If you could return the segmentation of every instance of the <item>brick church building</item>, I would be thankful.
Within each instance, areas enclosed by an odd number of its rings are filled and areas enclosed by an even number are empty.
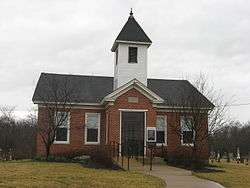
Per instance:
[[[101,147],[113,142],[120,144],[120,151],[123,150],[122,145],[132,147],[136,146],[140,155],[146,152],[145,146],[149,143],[153,143],[158,147],[164,147],[168,154],[177,155],[182,155],[189,152],[200,132],[207,133],[208,129],[208,112],[215,106],[190,83],[186,80],[178,80],[158,79],[148,78],[147,74],[148,60],[147,62],[148,49],[152,42],[137,22],[131,12],[129,17],[113,44],[111,50],[114,54],[114,76],[107,77],[101,76],[93,76],[62,74],[42,73],[37,84],[33,97],[33,102],[38,105],[38,127],[48,127],[50,123],[49,109],[60,106],[56,112],[58,117],[66,115],[65,121],[56,128],[54,139],[51,149],[51,154],[59,154],[73,151],[80,150],[87,154],[99,147]],[[193,120],[191,111],[194,107],[194,100],[198,111],[202,110],[202,119],[200,122],[202,128],[198,130],[193,129],[187,124]],[[199,155],[207,160],[208,157],[208,146],[207,139],[203,139],[195,144],[200,148]],[[45,155],[45,148],[41,134],[37,134],[37,155]],[[65,89],[74,91],[72,95],[62,98]],[[48,82],[52,83],[53,87],[47,87]],[[68,83],[66,89],[65,79]],[[50,94],[50,92],[56,90],[56,92]]]

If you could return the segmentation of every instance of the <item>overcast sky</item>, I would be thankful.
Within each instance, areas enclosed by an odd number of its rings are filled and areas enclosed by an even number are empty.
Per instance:
[[[214,87],[223,92],[228,99],[234,96],[234,103],[250,103],[250,0],[160,0],[154,1],[150,0],[111,0],[100,1],[94,0],[89,1],[77,0],[0,0],[0,105],[13,105],[18,110],[17,115],[21,115],[23,111],[29,110],[32,106],[31,100],[35,86],[41,72],[47,72],[113,76],[113,55],[110,50],[115,38],[128,18],[130,8],[133,7],[134,15],[136,19],[153,42],[149,49],[148,60],[148,76],[154,78],[177,79],[185,77],[193,77],[201,72],[207,74],[208,78],[214,83]],[[241,121],[250,120],[250,104],[245,106],[231,107],[230,112],[233,117]]]

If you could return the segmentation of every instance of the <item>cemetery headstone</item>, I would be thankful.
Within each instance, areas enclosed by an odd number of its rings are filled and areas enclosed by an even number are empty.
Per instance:
[[[237,147],[237,155],[236,160],[237,158],[237,163],[241,162],[240,161],[240,157],[241,159],[240,154],[240,149],[241,148]]]

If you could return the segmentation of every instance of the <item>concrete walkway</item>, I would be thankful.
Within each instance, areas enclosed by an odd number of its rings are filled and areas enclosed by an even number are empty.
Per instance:
[[[211,181],[198,178],[194,176],[192,176],[192,172],[188,170],[183,169],[169,166],[165,165],[154,164],[153,166],[153,170],[149,172],[149,167],[145,165],[143,172],[144,173],[159,177],[165,180],[167,185],[167,188],[224,188],[223,186],[217,183]]]

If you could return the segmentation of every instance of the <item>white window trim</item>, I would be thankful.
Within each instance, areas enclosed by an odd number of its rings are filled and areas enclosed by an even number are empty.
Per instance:
[[[70,112],[66,112],[68,113],[68,124],[67,129],[68,127],[67,134],[67,141],[56,141],[56,135],[55,133],[55,138],[53,144],[70,144]],[[59,126],[58,128],[62,127],[63,128],[66,126]]]
[[[163,146],[168,146],[167,145],[168,142],[167,141],[168,136],[167,138],[167,126],[168,128],[167,119],[167,115],[157,115],[156,117],[160,116],[163,117],[164,117],[165,123],[165,128],[164,139],[164,143],[158,143],[156,143],[156,146],[162,146],[162,145],[163,144]],[[156,134],[157,134],[157,130],[156,129]],[[156,136],[157,139],[157,135]]]
[[[156,142],[156,127],[147,127],[147,142]],[[151,130],[155,131],[155,136],[154,140],[148,140],[148,131]]]
[[[100,113],[88,112],[89,113],[85,113],[85,130],[84,128],[85,132],[84,130],[85,134],[85,144],[88,145],[95,145],[100,144],[100,127],[101,119],[101,115]],[[99,141],[96,142],[88,142],[87,139],[87,118],[88,114],[97,114],[98,116],[98,136],[97,140]]]
[[[181,131],[181,145],[184,146],[189,146],[193,147],[194,145],[194,143],[183,143],[183,139],[182,126],[182,118],[185,118],[184,116],[180,116]],[[193,135],[193,139],[195,139],[195,133],[196,135],[195,130],[192,131],[194,131]],[[188,117],[185,117],[187,118],[194,118],[192,116],[188,116]]]

